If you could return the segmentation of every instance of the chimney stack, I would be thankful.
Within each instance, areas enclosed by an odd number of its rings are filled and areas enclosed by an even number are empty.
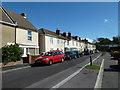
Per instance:
[[[79,41],[81,41],[81,38],[79,36]]]
[[[60,30],[57,29],[56,32],[56,34],[60,35]]]
[[[64,31],[63,36],[66,37],[66,32],[65,33]]]
[[[24,16],[22,17],[26,18],[26,13],[22,13],[21,16]]]
[[[68,36],[71,37],[71,32],[68,32]]]
[[[77,36],[75,36],[75,40],[78,40]]]

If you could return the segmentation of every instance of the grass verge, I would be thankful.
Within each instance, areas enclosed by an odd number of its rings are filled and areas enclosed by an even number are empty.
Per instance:
[[[100,66],[91,65],[93,66],[89,65],[88,65],[84,68],[88,69],[99,70],[100,68]]]
[[[100,55],[103,56],[104,56],[108,53],[105,52]]]

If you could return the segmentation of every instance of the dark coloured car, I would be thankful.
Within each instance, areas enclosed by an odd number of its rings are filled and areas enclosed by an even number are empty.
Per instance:
[[[68,51],[66,52],[65,53],[65,59],[76,59],[77,57],[75,52],[73,51]]]
[[[78,58],[82,56],[82,52],[78,51],[74,51],[77,57]]]
[[[95,53],[91,50],[90,49],[90,54],[94,54]]]
[[[90,51],[84,51],[84,55],[90,55]]]

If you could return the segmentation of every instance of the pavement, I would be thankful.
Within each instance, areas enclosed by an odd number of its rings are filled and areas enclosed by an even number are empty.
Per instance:
[[[117,60],[115,60],[111,59],[110,55],[108,54],[105,56],[101,56],[100,57],[101,53],[97,53],[93,55],[92,54],[93,64],[101,67],[101,70],[96,70],[83,68],[87,65],[89,65],[90,58],[89,57],[91,56],[84,56],[77,59],[71,60],[66,60],[66,61],[62,63],[58,63],[54,64],[51,66],[36,66],[28,68],[24,68],[20,70],[15,70],[8,72],[6,72],[2,74],[3,76],[2,80],[3,84],[2,86],[4,89],[2,90],[5,90],[11,88],[13,90],[16,88],[20,90],[25,90],[29,88],[31,90],[40,89],[40,90],[44,89],[48,90],[48,89],[52,90],[53,89],[75,89],[92,89],[92,90],[96,87],[94,86],[100,86],[103,90],[107,88],[113,88],[110,90],[119,90],[119,84],[118,86],[119,80],[119,76],[118,78],[119,72],[116,67],[117,65]],[[22,67],[26,67],[28,66],[24,66]],[[4,70],[7,71],[7,70],[8,69]],[[104,63],[103,65],[101,64]]]
[[[32,67],[30,65],[32,64],[27,63],[23,63],[25,64],[22,64],[10,66],[0,68],[2,70],[1,74],[2,73],[8,72],[21,69]]]
[[[119,88],[120,90],[120,82],[119,84],[120,80],[119,82],[120,78],[119,79],[120,75],[120,71],[118,69],[118,60],[116,60],[111,57],[109,56],[111,55],[108,55],[105,60],[104,68],[104,72],[103,79],[102,88],[114,88],[112,89]]]

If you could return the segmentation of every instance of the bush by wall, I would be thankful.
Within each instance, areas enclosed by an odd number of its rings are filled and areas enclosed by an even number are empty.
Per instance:
[[[13,61],[19,61],[20,60],[23,53],[22,49],[20,48],[18,44],[16,44],[14,45],[6,46],[2,47],[2,61],[3,63],[7,63]]]

